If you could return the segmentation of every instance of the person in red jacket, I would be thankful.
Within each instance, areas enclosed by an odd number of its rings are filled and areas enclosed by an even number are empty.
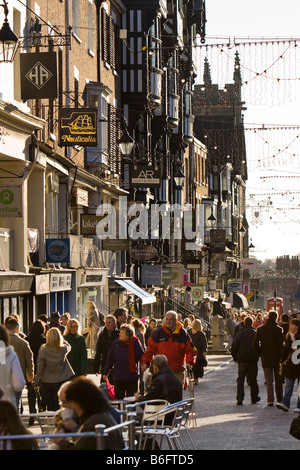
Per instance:
[[[184,381],[184,363],[190,366],[194,365],[197,352],[193,345],[190,337],[182,325],[177,319],[177,313],[174,311],[167,311],[163,325],[155,330],[152,335],[148,340],[147,348],[146,352],[142,355],[143,370],[145,371],[151,362],[154,356],[158,355],[164,355],[168,358],[168,363],[171,369],[177,376],[183,385]]]

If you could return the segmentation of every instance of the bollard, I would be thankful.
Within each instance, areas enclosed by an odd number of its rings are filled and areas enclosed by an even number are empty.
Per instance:
[[[218,315],[216,315],[212,317],[211,323],[212,329],[211,327],[212,345],[212,351],[215,352],[221,352],[226,350],[226,349],[224,345],[224,341],[226,334],[224,330],[224,321],[222,317]]]
[[[136,413],[131,411],[131,412],[128,413],[128,418],[127,418],[130,423],[128,427],[128,442],[129,450],[135,450],[135,427]]]
[[[99,450],[104,450],[104,438],[106,434],[105,433],[105,425],[99,424],[95,426],[95,431],[96,445],[96,449]]]

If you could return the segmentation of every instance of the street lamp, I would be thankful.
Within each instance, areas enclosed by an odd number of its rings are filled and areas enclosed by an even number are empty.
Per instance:
[[[5,19],[2,27],[0,31],[0,63],[2,62],[6,63],[13,62],[15,56],[17,51],[18,45],[18,38],[11,29],[9,25],[7,17],[8,17],[8,5],[6,0],[3,0],[4,4],[0,5],[4,10]]]
[[[128,134],[127,129],[123,134],[121,138],[118,140],[118,144],[120,148],[121,152],[124,156],[128,156],[132,153],[135,143],[134,139]]]
[[[175,173],[174,176],[174,180],[177,187],[182,187],[184,186],[185,176],[181,169],[179,168],[178,168]]]
[[[211,214],[208,218],[207,220],[212,221],[216,221],[217,220],[213,213],[213,210],[211,210]]]

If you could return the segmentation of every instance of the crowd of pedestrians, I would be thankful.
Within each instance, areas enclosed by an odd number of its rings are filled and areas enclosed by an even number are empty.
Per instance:
[[[75,432],[87,432],[94,429],[95,424],[114,425],[119,419],[118,414],[108,405],[107,394],[119,400],[129,396],[138,401],[153,399],[164,399],[170,403],[180,402],[185,384],[185,371],[192,371],[195,385],[202,378],[207,361],[209,331],[208,327],[210,312],[205,300],[201,305],[199,319],[192,315],[183,320],[175,311],[168,311],[163,320],[133,318],[126,308],[118,308],[114,313],[104,317],[92,301],[87,304],[87,328],[82,332],[78,321],[69,314],[52,313],[49,319],[42,315],[32,325],[30,332],[26,337],[20,330],[19,317],[11,315],[7,318],[4,325],[0,325],[0,340],[4,346],[5,360],[0,368],[0,388],[2,393],[0,411],[0,435],[12,432],[8,425],[8,413],[15,413],[19,416],[22,412],[22,391],[27,388],[29,412],[52,411],[57,412],[57,429]],[[220,298],[211,314],[223,317],[228,339],[228,351],[238,365],[237,389],[236,398],[238,405],[242,405],[245,397],[245,380],[250,387],[251,402],[255,404],[260,401],[257,379],[259,358],[263,368],[267,392],[267,406],[275,405],[281,410],[288,412],[295,384],[299,385],[300,365],[293,362],[293,354],[297,348],[294,343],[300,339],[300,319],[298,313],[283,314],[279,319],[276,311],[225,312]],[[80,439],[55,440],[58,449],[95,448],[95,440]],[[111,450],[121,449],[123,445],[121,435],[117,430],[107,444]],[[98,386],[87,377],[88,355],[92,355],[93,373],[100,376]],[[7,402],[11,403],[4,413],[2,404]],[[25,432],[18,418],[19,433]],[[300,395],[295,411],[300,412]],[[35,448],[36,444],[34,439],[27,444]],[[34,424],[34,418],[31,418],[30,425]]]
[[[106,394],[108,387],[102,388],[103,384],[112,386],[115,399],[136,395],[143,397],[150,393],[151,397],[164,398],[172,401],[182,398],[182,393],[185,361],[193,368],[199,347],[204,354],[207,344],[197,336],[203,334],[197,324],[190,327],[191,335],[195,334],[195,348],[187,331],[178,320],[176,312],[168,312],[163,323],[153,318],[147,323],[129,315],[127,308],[120,308],[105,318],[96,307],[94,303],[89,302],[87,313],[87,327],[84,335],[80,330],[80,323],[69,314],[60,315],[59,312],[53,312],[48,320],[43,314],[32,325],[27,337],[20,330],[18,315],[10,315],[0,327],[1,355],[5,355],[0,368],[1,405],[8,403],[7,414],[12,406],[19,418],[23,411],[22,392],[27,389],[29,411],[32,415],[38,412],[48,411],[57,412],[57,422],[63,423],[64,429],[72,424],[72,430],[83,432],[94,429],[95,424],[113,425],[119,419],[114,410],[110,410]],[[96,442],[82,440],[70,441],[58,441],[56,443],[59,448],[70,449],[93,448]],[[98,387],[87,378],[88,350],[93,359],[94,374],[102,374]],[[1,410],[0,434],[13,434],[13,429],[9,425],[5,413]],[[122,448],[119,433],[108,441],[111,449]],[[153,382],[147,381],[147,387],[144,386],[143,373],[152,368],[147,377],[154,377]],[[26,428],[18,418],[18,433],[23,434]],[[34,417],[30,417],[29,425],[34,425]],[[27,441],[34,448],[36,441]],[[72,416],[67,410],[73,409]],[[166,378],[168,387],[164,384]]]
[[[227,333],[231,335],[230,351],[234,360],[238,363],[237,396],[237,404],[242,405],[244,397],[244,385],[246,378],[250,389],[252,403],[256,403],[260,400],[257,380],[258,360],[261,360],[267,392],[267,406],[273,406],[275,403],[277,408],[285,412],[289,411],[291,398],[296,383],[298,388],[298,398],[295,412],[300,413],[300,390],[299,386],[300,376],[300,362],[297,354],[300,344],[300,316],[298,311],[279,316],[278,311],[272,310],[268,312],[261,311],[257,312],[252,311],[244,312],[236,316],[231,314],[226,323]]]

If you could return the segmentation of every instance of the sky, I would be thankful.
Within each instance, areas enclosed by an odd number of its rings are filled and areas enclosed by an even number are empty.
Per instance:
[[[277,45],[243,47],[239,50],[242,66],[241,70],[243,83],[242,91],[245,102],[244,120],[246,131],[248,175],[247,188],[247,218],[249,225],[249,239],[256,247],[248,254],[262,260],[286,255],[293,256],[300,254],[300,153],[298,136],[300,132],[300,22],[300,0],[294,0],[225,0],[206,0],[206,44],[226,42],[230,43],[239,42],[234,38],[298,38],[297,46],[288,47],[288,42]],[[213,48],[219,52],[216,77],[212,73],[213,82],[223,86],[219,81],[228,79],[232,84],[232,62],[234,61],[235,47],[221,51],[225,62],[220,61],[220,48]],[[266,76],[254,77],[250,71],[263,72],[266,67]],[[262,124],[270,125],[270,129],[250,131],[250,127],[261,129]],[[299,129],[286,130],[287,125],[299,126]]]

